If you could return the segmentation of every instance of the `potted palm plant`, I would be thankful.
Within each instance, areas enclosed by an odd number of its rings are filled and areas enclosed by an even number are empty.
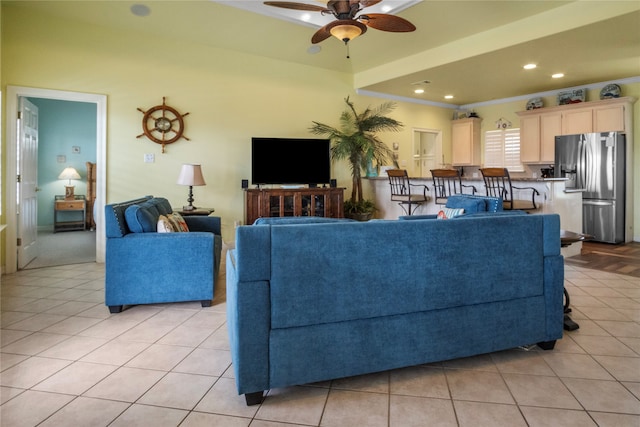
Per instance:
[[[378,137],[375,133],[383,131],[398,131],[403,127],[402,123],[385,115],[395,108],[395,102],[386,102],[374,108],[368,107],[361,113],[357,112],[353,103],[348,96],[345,100],[347,107],[340,116],[340,129],[315,121],[310,129],[311,133],[321,136],[328,137],[331,141],[331,157],[333,161],[340,160],[347,160],[350,166],[352,178],[352,190],[351,197],[345,201],[345,216],[352,217],[356,219],[370,219],[375,211],[375,206],[373,202],[363,198],[362,181],[362,173],[367,169],[367,165],[374,163],[378,165],[387,164],[389,160],[393,158],[393,152]]]

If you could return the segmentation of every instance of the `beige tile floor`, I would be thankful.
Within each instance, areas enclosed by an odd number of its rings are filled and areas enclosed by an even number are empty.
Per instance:
[[[2,277],[1,304],[0,425],[5,426],[222,426],[226,427],[363,426],[370,427],[453,426],[630,426],[640,427],[640,279],[567,265],[565,277],[579,331],[566,332],[553,351],[526,348],[284,389],[271,390],[261,406],[247,407],[235,390],[226,330],[224,286],[218,288],[213,307],[203,308],[197,303],[137,306],[111,316],[104,305],[104,265],[93,263],[29,270]]]

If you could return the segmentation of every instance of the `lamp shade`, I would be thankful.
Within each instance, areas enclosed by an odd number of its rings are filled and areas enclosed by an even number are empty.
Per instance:
[[[193,186],[201,186],[206,185],[205,181],[202,174],[201,165],[197,164],[183,164],[176,184],[182,185]]]
[[[345,44],[367,31],[367,26],[358,21],[352,20],[336,20],[331,23],[327,26],[329,31],[332,35],[345,43]]]
[[[58,177],[58,179],[65,179],[69,180],[74,179],[76,180],[81,178],[79,174],[75,168],[71,167],[66,167],[61,173]]]

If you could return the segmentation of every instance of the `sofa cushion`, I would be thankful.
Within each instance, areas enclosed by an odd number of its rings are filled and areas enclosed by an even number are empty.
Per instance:
[[[157,224],[160,213],[157,208],[155,202],[147,201],[142,203],[130,206],[125,211],[125,217],[129,230],[134,233],[157,232]]]
[[[287,328],[432,310],[520,298],[536,297],[543,293],[543,270],[538,262],[543,252],[543,217],[536,215],[494,215],[483,218],[456,219],[448,221],[392,221],[367,224],[346,223],[337,230],[330,224],[321,224],[311,227],[272,227],[270,236],[266,235],[264,245],[256,245],[258,239],[236,240],[237,247],[266,262],[267,266],[263,270],[262,280],[268,280],[271,296],[271,328]],[[384,249],[363,250],[363,242],[374,241],[379,245],[379,238],[385,241]],[[250,257],[238,270],[250,268],[255,273],[256,262]],[[421,236],[409,245],[397,236]],[[402,261],[399,266],[390,268],[389,258]],[[527,235],[526,244],[512,236]],[[434,264],[439,274],[434,278]],[[478,277],[478,271],[483,271],[481,281]],[[301,266],[317,266],[317,268],[301,268]],[[259,227],[239,227],[255,230]],[[497,252],[487,248],[501,248]],[[557,234],[554,242],[559,247]],[[257,273],[251,280],[258,280]]]
[[[174,231],[181,232],[188,232],[189,228],[185,220],[182,216],[182,215],[176,212],[167,215],[167,216],[172,225],[174,229]]]
[[[461,197],[450,197],[447,202],[446,207],[451,208],[459,208],[463,209],[467,213],[473,213],[486,211],[486,205],[485,201],[481,199]]]
[[[459,218],[467,219],[469,218],[488,217],[504,216],[523,215],[527,215],[528,213],[522,210],[506,210],[508,211],[488,212],[479,212],[458,217]]]
[[[154,197],[152,196],[146,196],[141,198],[119,203],[105,205],[105,233],[106,237],[122,237],[131,232],[126,223],[125,212],[128,207],[134,205],[145,202]]]
[[[466,214],[486,211],[490,212],[503,211],[501,198],[492,197],[460,194],[456,194],[449,197],[446,204],[446,207],[453,208],[464,208]]]
[[[177,231],[174,227],[170,220],[164,215],[160,215],[158,220],[157,227],[157,232],[160,233],[168,233]]]
[[[169,202],[166,198],[159,197],[155,197],[151,199],[150,198],[149,203],[152,205],[157,209],[160,215],[164,215],[166,216],[172,213],[173,212],[171,206]]]
[[[450,219],[464,214],[465,210],[462,208],[451,208],[445,207],[438,213],[437,218],[438,219]]]

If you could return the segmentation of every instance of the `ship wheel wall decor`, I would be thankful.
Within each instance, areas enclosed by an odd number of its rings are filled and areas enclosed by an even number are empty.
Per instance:
[[[136,109],[143,113],[142,124],[143,133],[137,136],[137,138],[145,136],[154,142],[162,145],[162,153],[165,153],[165,145],[175,142],[181,138],[185,138],[187,141],[191,140],[184,135],[184,117],[190,113],[181,114],[175,109],[165,104],[165,97],[163,97],[162,105],[158,105],[146,110],[139,108]]]

